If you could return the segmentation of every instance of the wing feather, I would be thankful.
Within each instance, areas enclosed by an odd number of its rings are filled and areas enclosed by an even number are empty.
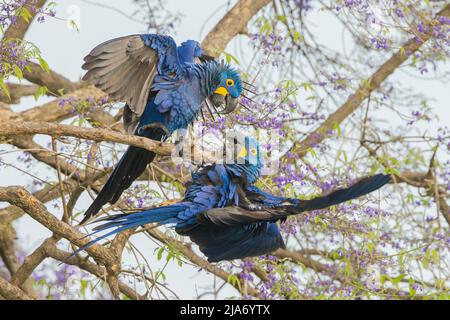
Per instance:
[[[139,116],[142,114],[145,108],[150,90],[151,84],[156,73],[156,66],[158,62],[158,55],[155,49],[147,47],[139,35],[134,35],[114,39],[104,42],[93,49],[85,58],[85,62],[81,68],[88,71],[82,79],[88,81],[109,94],[112,99],[126,102],[130,109]]]

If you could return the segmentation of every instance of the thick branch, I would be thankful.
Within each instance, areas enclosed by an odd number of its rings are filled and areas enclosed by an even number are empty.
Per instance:
[[[34,95],[34,93],[38,90],[38,86],[34,85],[25,85],[9,83],[6,86],[9,92],[9,98],[4,91],[0,91],[0,102],[3,102],[9,104],[15,104],[20,102],[21,97]]]
[[[80,247],[89,242],[88,239],[84,238],[84,234],[80,232],[71,226],[59,220],[47,211],[44,205],[41,203],[27,191],[21,187],[7,187],[3,188],[0,188],[0,201],[5,201],[19,207],[26,212],[35,220],[56,234],[66,239]],[[107,250],[101,246],[95,244],[87,250],[93,257],[102,263],[113,268],[119,269],[119,267],[114,265],[116,261],[115,257]]]
[[[0,278],[0,296],[2,296],[6,299],[11,300],[33,300],[33,298],[26,294],[26,293],[16,286],[12,285],[5,280],[1,277]]]
[[[68,136],[100,142],[105,141],[127,144],[151,151],[159,155],[166,156],[170,156],[175,150],[175,146],[172,144],[160,142],[138,136],[123,134],[119,132],[105,129],[93,128],[87,128],[49,122],[23,122],[11,121],[3,124],[0,128],[0,136],[6,136],[29,135],[40,134],[49,135],[53,137]],[[194,150],[194,156],[201,156],[203,160],[212,162],[216,160],[207,151]]]
[[[174,147],[172,144],[162,143],[149,139],[132,135],[128,135],[105,129],[87,128],[48,122],[8,122],[3,124],[0,130],[0,136],[7,136],[26,135],[41,134],[53,136],[53,137],[68,136],[100,142],[103,141],[107,141],[131,145],[155,152],[156,154],[170,156]]]
[[[237,35],[244,32],[250,19],[255,15],[265,6],[271,2],[270,0],[241,0],[221,19],[205,38],[202,43],[202,48],[209,54],[213,56],[217,56],[221,50],[224,50],[230,41]]]
[[[43,69],[39,64],[29,61],[28,60],[27,65],[30,69],[30,71],[25,69],[23,73],[24,78],[31,82],[41,86],[46,86],[52,93],[57,94],[59,90],[63,89],[65,93],[71,92],[82,86],[87,85],[85,84],[72,82],[68,79],[61,75],[51,70],[48,72]]]

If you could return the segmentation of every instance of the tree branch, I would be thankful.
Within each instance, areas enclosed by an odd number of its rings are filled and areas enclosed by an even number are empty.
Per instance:
[[[309,149],[320,143],[328,136],[327,133],[332,130],[344,120],[359,107],[364,100],[375,90],[379,88],[382,83],[404,62],[426,42],[432,36],[431,32],[422,35],[422,41],[410,40],[403,45],[403,49],[396,52],[393,56],[377,69],[375,73],[366,81],[361,84],[354,94],[349,97],[346,102],[327,118],[321,125],[321,126],[308,135],[304,140],[294,143],[290,150],[293,153],[297,154],[301,157],[305,156]],[[450,17],[450,6],[448,3],[445,8],[436,15]]]
[[[203,41],[201,45],[203,49],[211,56],[217,56],[221,50],[224,50],[230,41],[237,35],[243,32],[251,18],[255,15],[265,6],[271,2],[271,0],[240,0],[216,25],[208,34]]]

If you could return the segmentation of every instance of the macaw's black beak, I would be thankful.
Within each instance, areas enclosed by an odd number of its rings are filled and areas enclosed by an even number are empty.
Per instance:
[[[225,98],[226,102],[225,107],[225,109],[219,113],[223,114],[227,114],[231,113],[237,108],[238,104],[238,99],[236,98],[234,98],[229,95],[228,94]]]
[[[220,114],[228,114],[234,111],[236,108],[238,104],[238,99],[232,97],[228,94],[224,96],[224,95],[216,93],[214,93],[210,99],[216,111]]]

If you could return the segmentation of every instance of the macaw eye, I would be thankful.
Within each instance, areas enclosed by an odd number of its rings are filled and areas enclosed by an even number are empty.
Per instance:
[[[226,81],[226,85],[229,86],[229,87],[234,85],[234,80],[232,79],[227,79]]]
[[[256,148],[252,148],[251,150],[250,148],[250,153],[252,156],[256,156],[257,152]]]

